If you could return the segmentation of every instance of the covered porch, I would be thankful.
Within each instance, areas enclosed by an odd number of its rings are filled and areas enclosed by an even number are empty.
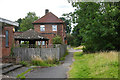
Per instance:
[[[41,34],[37,32],[32,29],[30,29],[24,32],[14,36],[15,42],[15,47],[21,47],[34,48],[43,48],[41,47],[47,48],[49,43],[49,39],[46,38],[41,36]],[[44,45],[43,43],[44,41]]]

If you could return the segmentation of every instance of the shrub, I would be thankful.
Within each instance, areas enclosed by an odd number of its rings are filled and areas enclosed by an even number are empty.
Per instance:
[[[29,63],[25,61],[21,61],[20,64],[24,66],[28,66],[29,64]]]
[[[52,39],[52,43],[55,44],[62,44],[62,40],[60,36],[57,35],[57,36]]]

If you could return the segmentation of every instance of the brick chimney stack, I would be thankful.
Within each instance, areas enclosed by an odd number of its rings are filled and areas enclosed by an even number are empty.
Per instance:
[[[46,15],[49,11],[47,8],[45,11],[45,13]]]

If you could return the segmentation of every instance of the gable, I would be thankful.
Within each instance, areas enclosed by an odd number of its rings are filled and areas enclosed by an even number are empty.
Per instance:
[[[63,21],[53,14],[54,13],[49,12],[48,13],[39,19],[33,22],[33,24],[40,23],[64,23],[64,21]]]

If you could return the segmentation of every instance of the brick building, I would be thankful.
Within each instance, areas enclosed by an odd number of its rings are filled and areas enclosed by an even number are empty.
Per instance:
[[[14,31],[15,31],[14,27],[20,25],[16,22],[14,22],[1,18],[0,19],[0,59],[3,55],[3,58],[5,56],[9,56],[10,54],[11,48],[14,43],[13,44],[14,40]]]
[[[48,9],[45,10],[45,15],[39,19],[33,22],[34,28],[34,30],[40,33],[41,33],[41,35],[49,39],[49,45],[52,45],[52,38],[53,38],[57,35],[61,36],[63,43],[67,43],[66,42],[65,38],[66,39],[65,27],[66,29],[65,25],[64,21],[63,21],[60,19],[55,15],[51,12],[50,13]]]

